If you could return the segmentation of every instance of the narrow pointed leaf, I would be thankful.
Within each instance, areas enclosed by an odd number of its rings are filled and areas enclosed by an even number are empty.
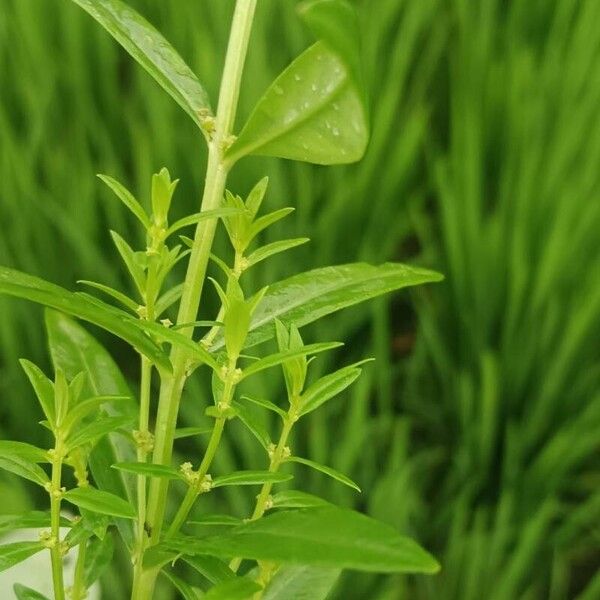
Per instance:
[[[49,598],[33,589],[18,583],[13,585],[13,590],[17,599],[18,600],[49,600]]]
[[[25,359],[20,359],[20,363],[34,389],[36,396],[46,417],[52,426],[55,422],[54,387],[52,381],[33,363]]]
[[[223,582],[208,590],[203,597],[204,600],[246,600],[253,597],[253,595],[262,590],[261,586],[247,577],[237,577]]]
[[[197,517],[192,520],[187,522],[188,525],[205,526],[211,526],[215,525],[228,526],[238,525],[242,523],[242,520],[236,517],[230,515],[212,514],[204,514]]]
[[[114,548],[113,536],[109,534],[102,539],[96,537],[91,539],[88,543],[86,550],[84,572],[84,578],[87,589],[102,576],[104,572],[110,565],[113,556]]]
[[[207,210],[184,217],[171,225],[167,231],[167,237],[179,230],[185,227],[199,223],[200,221],[220,218],[241,212],[239,209],[225,207],[215,209]]]
[[[134,420],[128,416],[116,416],[114,417],[107,417],[96,420],[74,431],[71,436],[67,439],[66,443],[69,449],[74,449],[84,444],[96,442],[100,438],[110,433],[115,432],[126,427],[132,428]]]
[[[256,250],[247,256],[248,266],[253,266],[260,262],[277,254],[288,250],[306,243],[311,240],[308,238],[294,238],[296,239],[282,240],[268,244]]]
[[[7,458],[19,458],[34,463],[46,463],[50,462],[48,455],[46,451],[31,444],[24,442],[8,440],[0,440],[0,457]]]
[[[278,414],[283,418],[287,417],[286,416],[286,412],[282,409],[273,403],[265,399],[261,399],[251,396],[245,395],[240,398],[267,409]]]
[[[76,488],[66,492],[62,498],[81,508],[94,512],[106,515],[131,519],[135,518],[136,514],[134,509],[128,502],[113,494],[90,487]]]
[[[343,391],[353,383],[361,374],[362,369],[351,367],[342,369],[334,373],[323,377],[311,385],[302,395],[300,402],[300,416],[304,415],[314,410]]]
[[[265,483],[279,483],[287,481],[293,478],[288,474],[266,471],[240,471],[217,477],[213,481],[212,487],[215,488],[226,486],[241,485],[259,485]]]
[[[287,207],[272,212],[257,219],[251,226],[248,235],[247,243],[249,243],[262,231],[292,213],[295,209],[291,207]]]
[[[234,401],[233,406],[235,413],[263,447],[266,450],[271,442],[269,435],[263,425],[257,421],[249,410],[244,406]]]
[[[175,589],[179,592],[180,596],[183,600],[200,600],[200,597],[188,583],[173,573],[168,570],[162,570],[161,572],[171,583]],[[205,594],[201,597],[205,598]]]
[[[46,325],[49,341],[50,351],[55,368],[61,368],[69,378],[82,371],[86,373],[86,385],[83,391],[83,397],[120,396],[128,399],[103,405],[103,410],[112,416],[137,416],[138,407],[132,396],[123,376],[111,356],[96,339],[74,320],[58,312],[46,310]],[[121,497],[134,498],[133,482],[125,480],[122,473],[110,468],[113,463],[135,460],[135,452],[122,436],[108,436],[99,440],[89,458],[89,466],[95,482],[99,488]],[[133,547],[133,530],[131,522],[125,519],[116,519],[116,525],[127,547]]]
[[[213,429],[209,427],[184,427],[176,429],[174,439],[182,439],[199,435],[210,433]]]
[[[430,282],[436,282],[444,279],[440,274],[428,270],[395,263],[386,263],[377,267],[364,263],[354,263],[338,266],[320,268],[297,275],[271,285],[252,317],[249,334],[245,347],[249,347],[272,338],[274,334],[273,322],[279,318],[288,329],[292,322],[301,327],[331,313],[402,288]],[[223,347],[222,335],[218,333],[212,348],[216,350]]]
[[[197,555],[193,556],[185,555],[181,558],[194,569],[209,581],[214,584],[232,579],[236,576],[225,562],[213,556],[205,556]]]
[[[0,455],[0,469],[7,471],[42,486],[49,482],[49,478],[42,468],[36,464],[24,458],[17,456],[8,456]]]
[[[65,313],[90,322],[120,337],[149,358],[166,369],[170,369],[170,364],[166,356],[157,345],[137,328],[132,326],[136,321],[127,313],[105,304],[96,299],[93,301],[80,294],[70,292],[65,289],[36,277],[29,275],[4,267],[0,267],[0,293],[23,298],[61,311]]]
[[[5,570],[23,561],[45,548],[42,543],[38,541],[36,542],[16,542],[3,545],[0,546],[0,572]]]
[[[124,263],[136,286],[140,294],[143,295],[146,284],[144,271],[136,259],[136,254],[130,246],[119,234],[114,231],[110,231],[111,235],[115,245]]]
[[[305,492],[294,490],[284,490],[272,496],[272,508],[308,508],[328,505],[330,503],[319,497]]]
[[[98,176],[115,194],[122,202],[138,219],[147,230],[151,226],[150,219],[141,205],[129,191],[120,183],[110,176],[99,174]]]
[[[342,343],[334,342],[328,343],[317,343],[307,345],[295,350],[288,350],[271,355],[257,361],[242,371],[242,379],[250,376],[265,369],[278,365],[286,361],[297,357],[320,353],[332,349],[342,346]]]
[[[36,528],[41,528],[50,527],[50,513],[41,511],[30,511],[24,513],[0,516],[0,535],[6,532],[19,529]],[[62,525],[68,525],[69,521],[65,519]]]
[[[334,479],[360,492],[359,486],[348,477],[332,468],[308,459],[293,456],[286,459],[286,462],[292,462],[299,463],[321,472]]]
[[[177,469],[168,466],[149,463],[132,462],[128,463],[118,463],[112,466],[114,468],[126,472],[151,477],[171,479],[184,479],[182,473]]]
[[[289,599],[300,600],[326,600],[337,581],[341,572],[339,569],[331,569],[302,565],[295,565],[291,566],[285,566],[277,570],[274,576],[267,586],[260,600],[285,600]]]
[[[97,289],[110,296],[135,313],[138,309],[139,305],[121,292],[103,284],[87,280],[78,280],[78,283]]]
[[[181,296],[183,289],[183,284],[178,284],[180,285],[175,286],[163,294],[157,301],[155,305],[155,311],[157,318],[161,316],[167,309],[171,307],[174,303],[178,301]]]
[[[134,400],[129,396],[121,396],[108,395],[104,396],[98,396],[86,399],[75,406],[68,414],[63,424],[63,429],[69,432],[71,428],[87,416],[108,404],[112,405],[113,403],[124,402],[130,403]]]
[[[200,539],[179,536],[167,542],[166,547],[189,554],[207,554],[224,557],[233,557],[334,568],[386,573],[435,573],[440,567],[433,557],[412,540],[399,534],[396,529],[357,512],[332,506],[304,510],[281,511],[227,530],[221,534]]]
[[[194,74],[176,51],[162,35],[139,14],[120,0],[73,0],[104,27],[108,32],[159,84],[188,114],[198,126],[202,128],[201,114],[211,111],[207,94]]]

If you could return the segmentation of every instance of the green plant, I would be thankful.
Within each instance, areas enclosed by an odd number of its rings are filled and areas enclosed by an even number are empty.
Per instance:
[[[203,578],[207,598],[287,598],[294,586],[310,586],[315,598],[327,595],[340,568],[380,572],[435,572],[438,563],[415,543],[388,526],[305,493],[288,489],[271,495],[272,487],[292,478],[279,469],[290,462],[305,465],[355,489],[357,484],[334,469],[292,454],[288,441],[295,422],[350,386],[361,373],[361,361],[307,383],[308,366],[315,355],[338,347],[337,343],[304,344],[298,328],[336,310],[403,287],[439,280],[437,273],[390,263],[376,267],[361,263],[322,268],[294,276],[247,296],[242,274],[268,258],[306,242],[303,237],[250,248],[260,233],[292,211],[284,208],[258,217],[268,183],[263,178],[244,199],[225,190],[228,173],[240,159],[253,153],[321,164],[343,164],[361,158],[369,136],[357,40],[356,19],[350,6],[337,0],[319,0],[302,5],[301,16],[319,40],[301,55],[270,85],[237,137],[232,133],[256,0],[237,0],[215,116],[211,111],[208,96],[190,69],[157,31],[119,0],[74,0],[108,30],[190,116],[207,141],[208,159],[201,211],[170,223],[170,208],[177,183],[165,168],[152,177],[150,214],[116,179],[101,177],[145,228],[146,248],[137,252],[116,232],[111,234],[136,290],[136,299],[101,283],[81,282],[111,297],[124,308],[117,308],[83,292],[73,293],[39,278],[6,268],[0,269],[0,291],[49,306],[46,321],[55,373],[53,382],[31,363],[22,362],[46,417],[43,423],[55,441],[50,452],[22,442],[3,442],[0,466],[45,488],[50,498],[50,514],[26,514],[12,519],[10,527],[50,526],[38,541],[0,546],[1,565],[6,568],[43,549],[50,548],[55,598],[65,598],[61,556],[72,546],[79,549],[75,579],[69,597],[78,599],[111,559],[113,524],[133,561],[132,598],[152,598],[158,575],[162,573],[185,598],[199,597],[196,589],[181,576],[178,558]],[[236,471],[213,477],[208,473],[229,420],[240,420],[265,448],[268,469]],[[244,523],[230,515],[203,515],[196,520],[187,518],[199,497],[217,488],[237,485],[261,485],[253,512]],[[134,402],[116,365],[104,349],[66,314],[92,323],[127,341],[140,355],[139,405]],[[213,426],[177,429],[180,400],[186,380],[201,366],[211,370],[213,403],[204,413]],[[251,376],[277,366],[283,369],[288,405],[237,393]],[[222,284],[210,277],[221,305],[215,320],[196,321],[210,258],[222,272]],[[174,440],[209,433],[204,454],[196,470],[191,462],[172,467]],[[282,419],[275,443],[253,415],[251,404],[275,413]],[[211,254],[218,219],[223,220],[233,253],[231,261]],[[171,481],[188,488],[170,519],[167,505]],[[79,508],[78,520],[61,523],[60,511],[63,500]],[[276,338],[277,351],[257,357],[244,352]],[[179,262],[188,259],[184,283],[168,286]],[[194,237],[170,246],[172,236],[189,226],[196,226]],[[181,528],[216,527],[225,533],[182,535]],[[64,466],[72,466],[76,486],[65,489]],[[159,380],[158,405],[153,419],[152,378]],[[257,563],[242,576],[236,575],[244,558]],[[176,304],[179,310],[174,324],[163,314]],[[192,336],[202,326],[210,329],[198,341]],[[61,540],[60,525],[70,526],[70,532]],[[51,477],[38,465],[51,464]],[[29,593],[21,587],[16,592],[23,598]]]

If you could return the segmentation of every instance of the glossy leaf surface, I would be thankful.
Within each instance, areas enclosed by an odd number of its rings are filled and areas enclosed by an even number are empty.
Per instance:
[[[293,478],[289,475],[275,472],[263,471],[240,471],[217,477],[213,481],[213,488],[236,485],[257,485],[265,483],[278,483],[287,481]]]
[[[95,324],[120,337],[152,360],[168,369],[170,365],[166,356],[136,325],[136,320],[126,313],[108,305],[96,299],[92,300],[84,295],[71,292],[61,287],[34,276],[4,267],[0,267],[0,293],[27,299]]]
[[[44,549],[44,547],[42,543],[38,541],[36,542],[16,542],[3,545],[0,546],[0,571],[3,571],[25,560],[31,556]]]
[[[86,11],[105,28],[108,32],[173,98],[188,114],[200,128],[201,126],[200,111],[211,111],[208,96],[195,75],[177,52],[161,34],[139,14],[120,0],[72,0]]]
[[[121,498],[113,494],[90,487],[77,488],[67,491],[62,498],[81,508],[94,512],[106,515],[131,519],[135,518],[135,512],[132,506],[127,502]]]
[[[326,567],[388,573],[411,572],[433,573],[439,569],[437,562],[414,541],[401,535],[392,527],[353,511],[330,506],[296,511],[282,511],[230,529],[221,535],[200,539],[178,537],[166,543],[174,550],[186,553],[209,554],[226,557],[238,557],[287,563],[296,563]]]
[[[335,584],[340,574],[340,570],[301,565],[294,565],[280,568],[264,591],[261,600],[285,600],[289,599],[300,600],[325,600]]]
[[[279,318],[288,328],[292,322],[300,327],[336,311],[402,288],[442,280],[442,276],[437,272],[396,263],[386,263],[377,267],[364,263],[354,263],[344,265],[315,269],[289,278],[271,285],[253,315],[246,347],[252,346],[272,338],[275,334],[274,321]],[[218,335],[212,348],[219,349],[223,346],[222,335]]]
[[[325,165],[355,162],[363,156],[368,138],[368,126],[362,98],[348,67],[341,58],[323,42],[317,42],[300,55],[273,83],[258,102],[237,140],[225,155],[233,161],[247,154],[274,156]]]
[[[246,577],[237,577],[223,582],[210,589],[203,597],[206,600],[244,600],[250,598],[262,589],[257,583]]]

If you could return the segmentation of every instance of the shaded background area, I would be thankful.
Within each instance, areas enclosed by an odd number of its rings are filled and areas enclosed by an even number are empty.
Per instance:
[[[364,161],[346,168],[323,168],[270,159],[247,159],[236,168],[228,187],[243,194],[266,172],[270,177],[267,207],[295,206],[297,212],[269,233],[277,237],[311,236],[312,243],[258,269],[252,289],[307,268],[358,260],[412,262],[444,271],[447,281],[346,312],[305,330],[307,340],[346,340],[346,349],[314,366],[320,371],[368,355],[377,357],[353,390],[310,417],[293,443],[298,450],[353,475],[364,491],[360,497],[315,473],[296,472],[306,489],[367,512],[416,537],[442,561],[443,572],[437,577],[381,577],[344,574],[336,598],[459,600],[600,599],[600,182],[600,7],[598,0],[377,0],[359,0],[366,70],[372,104],[372,140]],[[173,203],[178,214],[197,210],[205,160],[203,142],[181,110],[92,20],[65,0],[3,0],[0,22],[0,262],[73,288],[81,277],[123,288],[127,282],[107,233],[109,227],[142,244],[141,232],[94,176],[99,172],[115,176],[147,202],[151,174],[166,165],[181,182]],[[16,358],[26,357],[48,367],[41,310],[23,302],[0,299],[0,437],[40,440],[39,414]],[[233,0],[195,2],[130,0],[179,50],[215,99]],[[275,75],[311,41],[294,16],[293,0],[261,0],[243,87],[239,124]],[[243,430],[233,427],[214,469],[262,465],[263,455]],[[192,382],[182,406],[188,424],[200,423],[207,398],[201,380]],[[111,349],[129,378],[136,376],[136,360],[121,344],[94,331]],[[7,504],[35,503],[15,480],[1,479],[0,495]],[[239,514],[247,514],[250,498],[233,491],[217,498]],[[267,397],[276,398],[283,380],[273,374],[254,385]],[[185,455],[200,453],[200,444],[180,447]]]

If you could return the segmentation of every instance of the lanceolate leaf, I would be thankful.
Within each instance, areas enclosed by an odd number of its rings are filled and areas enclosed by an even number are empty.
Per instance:
[[[114,468],[126,472],[135,474],[144,475],[150,477],[154,477],[170,479],[184,479],[184,478],[181,472],[175,468],[164,465],[160,465],[149,463],[132,462],[130,463],[118,463],[112,466]]]
[[[17,600],[49,600],[48,597],[26,586],[20,584],[16,584],[13,586],[13,590],[16,596]]]
[[[202,598],[206,600],[247,600],[253,597],[253,595],[260,591],[262,587],[247,577],[237,577],[223,582],[208,590]]]
[[[25,513],[9,515],[4,515],[0,516],[0,535],[6,532],[19,529],[34,528],[46,528],[50,526],[50,512],[34,511],[30,511]],[[69,522],[65,519],[61,525],[68,525]]]
[[[33,363],[25,359],[21,359],[20,363],[28,378],[33,388],[44,413],[48,421],[53,425],[55,421],[54,388],[52,381]]]
[[[193,520],[187,522],[188,525],[207,526],[217,525],[230,526],[241,524],[242,520],[236,517],[230,515],[214,514],[203,514]]]
[[[278,483],[290,480],[292,477],[286,474],[266,471],[241,471],[231,473],[215,478],[212,485],[213,488],[236,485],[257,485],[265,483]]]
[[[45,548],[41,542],[37,541],[38,542],[16,542],[0,546],[0,572],[5,570],[25,560]]]
[[[293,511],[282,511],[230,529],[220,535],[197,539],[180,536],[165,543],[174,550],[189,554],[209,554],[225,557],[240,557],[250,559],[310,565],[332,568],[391,573],[395,572],[432,573],[438,570],[439,566],[433,557],[412,540],[401,535],[392,527],[356,512],[332,506]]]
[[[44,486],[49,480],[47,475],[44,471],[37,463],[48,462],[48,457],[44,451],[32,445],[22,442],[0,440],[0,468],[33,482],[39,485]]]
[[[302,565],[294,565],[280,568],[268,585],[263,594],[261,600],[285,600],[289,599],[300,600],[324,600],[328,597],[340,574],[340,569],[331,569]]]
[[[71,436],[67,439],[66,444],[69,449],[73,449],[90,442],[94,443],[102,437],[110,433],[115,432],[125,427],[129,427],[133,425],[133,419],[129,416],[115,416],[102,418],[93,421],[86,425],[76,429]]]
[[[95,324],[120,337],[161,366],[168,369],[170,365],[166,356],[156,344],[134,325],[136,320],[126,313],[105,304],[98,300],[93,301],[82,295],[71,292],[61,287],[38,278],[6,267],[0,267],[0,293],[27,299]]]
[[[247,154],[275,156],[319,164],[336,164],[353,162],[361,158],[365,150],[368,138],[368,127],[362,96],[344,60],[323,42],[317,42],[302,54],[277,78],[259,101],[236,141],[225,154],[232,162]]]
[[[310,386],[304,393],[301,398],[300,408],[300,415],[306,414],[314,410],[344,390],[354,382],[360,375],[361,369],[353,367],[347,367],[320,379]]]
[[[184,600],[200,600],[200,597],[188,583],[167,569],[160,571],[172,584],[179,593],[181,598]]]
[[[272,495],[272,508],[308,508],[320,506],[325,506],[330,503],[319,497],[305,492],[294,490],[285,490]]]
[[[438,273],[428,270],[395,263],[386,263],[377,267],[364,263],[354,263],[345,265],[321,268],[303,273],[271,285],[253,315],[246,347],[252,346],[272,338],[275,334],[274,321],[279,318],[288,328],[292,322],[301,327],[338,310],[399,289],[424,283],[440,281],[444,278]],[[220,333],[215,340],[213,348],[217,350],[224,346],[222,337]]]
[[[225,562],[213,556],[189,555],[184,555],[183,560],[214,585],[235,577],[233,572]]]
[[[308,242],[310,238],[295,238],[297,239],[282,240],[268,244],[252,252],[247,258],[248,266],[252,266],[274,255],[288,250]]]
[[[360,492],[361,491],[358,485],[345,475],[330,467],[304,458],[296,457],[289,457],[286,461],[299,463],[321,472],[338,481]]]
[[[123,203],[138,219],[147,230],[150,226],[150,219],[144,209],[131,193],[120,183],[111,177],[106,175],[99,174],[98,176],[117,196]]]
[[[192,71],[175,50],[159,32],[134,10],[119,0],[73,0],[103,26],[125,49],[174,99],[189,115],[199,127],[202,127],[201,112],[210,112],[209,99],[204,89]]]
[[[85,582],[87,587],[90,587],[93,583],[99,579],[102,574],[109,565],[112,559],[114,549],[114,545],[112,535],[108,534],[103,539],[93,538],[88,542],[85,558]]]
[[[81,508],[94,512],[111,516],[126,518],[131,519],[135,518],[135,512],[132,506],[127,502],[121,498],[113,494],[90,487],[72,489],[64,494],[64,499]]]
[[[136,416],[137,406],[119,369],[110,355],[86,330],[69,317],[54,311],[46,310],[46,324],[49,340],[50,351],[55,368],[61,368],[69,378],[82,371],[86,373],[86,386],[83,391],[83,397],[114,395],[129,398],[117,402],[104,404],[102,409],[112,416]],[[133,492],[129,491],[121,473],[110,468],[113,463],[134,460],[134,452],[121,436],[108,436],[99,441],[90,455],[89,464],[95,482],[99,488],[122,497],[133,498]],[[130,521],[122,519],[116,519],[117,527],[126,544],[131,548],[133,543],[133,531]]]

